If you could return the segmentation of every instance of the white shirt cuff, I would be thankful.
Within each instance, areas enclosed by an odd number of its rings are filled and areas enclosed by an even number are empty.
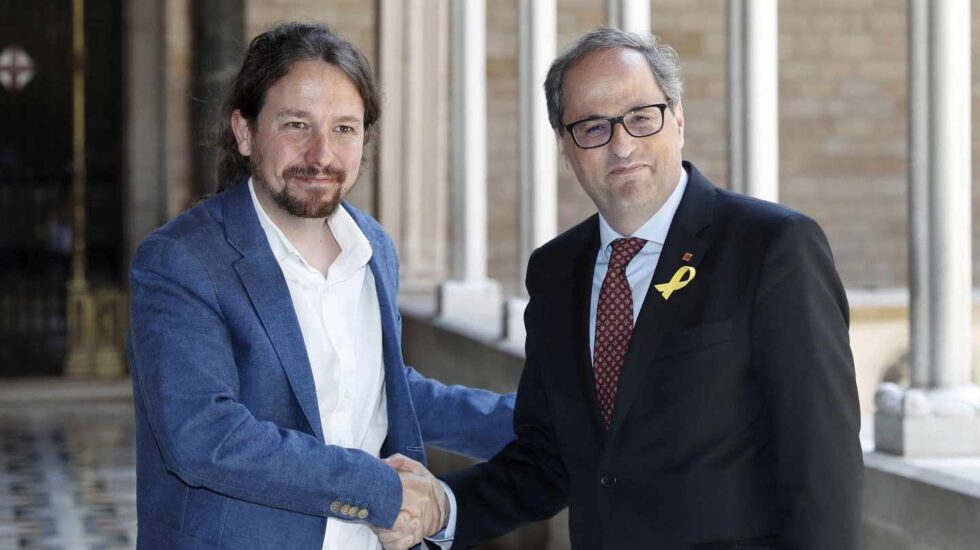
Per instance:
[[[440,480],[440,482],[446,494],[449,506],[449,517],[445,529],[431,536],[423,539],[433,544],[442,550],[450,550],[455,534],[455,530],[457,518],[457,506],[455,497],[453,492],[447,484]]]

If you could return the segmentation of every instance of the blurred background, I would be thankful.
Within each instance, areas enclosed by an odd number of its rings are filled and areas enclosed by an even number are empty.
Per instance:
[[[522,368],[523,269],[531,250],[594,212],[592,203],[559,160],[543,112],[542,75],[558,51],[577,36],[601,24],[654,32],[678,51],[685,81],[685,157],[720,186],[784,203],[817,219],[829,237],[851,304],[851,328],[865,437],[864,547],[871,549],[976,548],[980,527],[980,413],[975,384],[980,376],[980,324],[974,323],[980,267],[980,226],[970,221],[980,210],[977,162],[980,126],[980,8],[968,0],[299,0],[4,0],[0,7],[0,548],[132,548],[135,544],[135,482],[131,393],[123,347],[128,315],[127,268],[139,240],[215,188],[215,152],[208,146],[210,125],[250,39],[278,21],[323,21],[360,48],[375,69],[385,98],[380,128],[351,201],[380,220],[400,248],[405,358],[423,372],[445,381],[513,391]],[[562,515],[496,542],[484,548],[568,548]],[[434,452],[433,467],[445,470],[466,462]]]

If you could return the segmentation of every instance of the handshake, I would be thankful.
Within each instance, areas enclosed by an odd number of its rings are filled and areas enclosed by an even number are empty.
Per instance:
[[[421,464],[398,453],[382,460],[397,471],[402,484],[402,501],[401,510],[391,529],[372,527],[385,550],[406,550],[421,542],[423,538],[431,536],[444,529],[448,521],[450,512],[448,499],[441,483]]]

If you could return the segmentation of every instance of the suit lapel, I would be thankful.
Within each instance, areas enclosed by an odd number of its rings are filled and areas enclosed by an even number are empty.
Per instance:
[[[636,322],[619,381],[610,432],[610,438],[614,435],[628,413],[650,369],[651,357],[680,311],[689,306],[692,286],[698,284],[706,284],[710,274],[697,273],[686,288],[678,289],[666,299],[656,286],[671,281],[682,266],[698,267],[709,250],[709,243],[700,237],[701,230],[711,223],[714,192],[713,186],[691,165],[685,161],[684,165],[689,173],[688,186],[672,222],[649,288]]]
[[[227,239],[243,256],[234,266],[279,358],[288,380],[303,412],[316,437],[322,442],[324,438],[321,425],[315,386],[304,340],[285,279],[277,261],[272,252],[255,211],[247,184],[244,182],[223,193],[225,199],[222,204]]]
[[[575,258],[573,264],[573,294],[572,298],[573,316],[573,350],[577,372],[581,382],[579,386],[583,392],[583,398],[587,404],[594,429],[601,439],[605,437],[605,430],[602,426],[598,406],[593,369],[589,336],[590,311],[592,287],[596,259],[600,244],[598,225],[598,216],[594,216],[595,223],[588,224],[589,238],[586,245]]]

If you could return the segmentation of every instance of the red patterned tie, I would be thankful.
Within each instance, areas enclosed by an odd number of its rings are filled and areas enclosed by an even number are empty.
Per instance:
[[[625,238],[612,241],[612,250],[607,273],[603,281],[599,294],[595,326],[594,359],[594,375],[599,407],[605,427],[608,431],[611,422],[619,378],[624,359],[631,336],[633,325],[633,305],[632,292],[625,273],[627,266],[648,241],[638,238]]]

